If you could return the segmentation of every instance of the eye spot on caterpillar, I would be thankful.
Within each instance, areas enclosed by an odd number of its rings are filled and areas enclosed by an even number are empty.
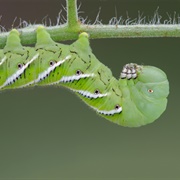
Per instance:
[[[97,88],[94,92],[95,96],[96,95],[100,94],[100,92]]]
[[[76,73],[76,75],[81,75],[82,73],[82,71],[81,70],[77,70]]]
[[[155,92],[151,89],[148,89],[149,94],[150,93],[151,93]]]
[[[115,110],[118,110],[120,107],[121,106],[117,104],[116,106],[115,104]]]
[[[49,64],[51,67],[57,62],[52,60],[51,60],[49,63]]]
[[[23,66],[24,65],[20,63],[17,65],[18,69],[21,69]]]

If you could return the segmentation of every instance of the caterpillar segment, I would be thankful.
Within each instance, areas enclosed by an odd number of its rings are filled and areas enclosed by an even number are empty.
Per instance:
[[[158,68],[151,66],[140,66],[135,64],[137,73],[137,77],[135,80],[134,78],[128,79],[128,77],[124,79],[125,78],[120,78],[119,83],[123,96],[123,112],[124,124],[128,124],[128,126],[134,127],[143,125],[148,124],[152,122],[158,118],[165,110],[167,105],[167,97],[169,93],[169,83],[167,79],[166,75],[163,71]],[[132,113],[127,113],[131,110]],[[134,119],[138,119],[135,122]]]
[[[89,38],[88,34],[84,32],[80,34],[78,40],[70,45],[66,45],[59,43],[53,41],[44,27],[41,26],[36,29],[37,35],[37,41],[34,47],[26,47],[21,44],[18,31],[14,29],[10,32],[7,38],[6,46],[0,50],[0,90],[9,89],[20,88],[38,85],[38,86],[53,85],[64,86],[75,92],[80,98],[100,115],[112,122],[123,126],[132,127],[138,127],[152,122],[160,116],[166,108],[167,102],[167,97],[169,93],[169,84],[165,73],[156,67],[150,66],[142,66],[132,63],[125,65],[123,68],[119,79],[114,78],[110,69],[99,61],[92,52],[89,42]]]

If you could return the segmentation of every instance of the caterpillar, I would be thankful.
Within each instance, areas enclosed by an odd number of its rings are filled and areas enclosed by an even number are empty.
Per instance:
[[[112,122],[127,127],[137,127],[148,124],[154,121],[163,113],[166,108],[167,102],[167,97],[169,93],[169,83],[166,74],[158,68],[151,66],[146,66],[138,65],[134,63],[126,64],[123,68],[119,79],[114,78],[110,69],[100,62],[92,52],[89,41],[89,36],[86,32],[82,32],[77,40],[70,45],[61,44],[53,41],[48,33],[43,26],[39,26],[36,30],[37,40],[35,47],[22,46],[19,35],[21,34],[15,29],[11,30],[7,38],[6,44],[4,48],[0,50],[0,90],[30,87],[38,85],[39,86],[52,85],[68,87],[71,90],[100,115]]]

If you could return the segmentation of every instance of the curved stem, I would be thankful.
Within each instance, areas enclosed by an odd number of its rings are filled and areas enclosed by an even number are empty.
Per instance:
[[[63,25],[47,27],[46,28],[49,33],[54,41],[58,41],[73,40],[77,39],[79,33],[84,31],[90,34],[90,38],[94,39],[103,38],[132,38],[139,37],[137,38],[144,37],[180,37],[180,25],[178,24],[166,25],[162,24],[152,25],[154,24],[146,25],[139,25],[141,24],[133,25],[90,25],[82,24],[78,21],[77,8],[76,0],[66,0],[67,4],[67,23]],[[36,40],[36,33],[35,31],[37,27],[37,25],[26,28],[20,29],[19,29],[21,41],[23,45],[26,45],[35,44]],[[0,48],[3,48],[5,46],[8,33],[9,32],[5,33],[0,33]]]

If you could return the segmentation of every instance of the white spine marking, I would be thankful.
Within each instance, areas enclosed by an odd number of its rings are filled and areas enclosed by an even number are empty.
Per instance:
[[[107,111],[104,110],[100,110],[91,106],[94,110],[101,114],[106,115],[112,115],[122,112],[122,107],[120,107],[117,109],[115,109]]]
[[[52,71],[57,67],[62,64],[67,60],[71,58],[71,55],[69,55],[64,58],[66,59],[64,59],[60,61],[59,61],[52,66],[50,67],[48,67],[48,69],[38,75],[38,78],[24,85],[20,86],[20,88],[22,88],[32,85],[32,84],[40,82],[43,78],[50,74],[51,70]]]
[[[73,91],[78,93],[85,97],[90,98],[94,98],[94,99],[103,97],[108,96],[108,93],[102,94],[101,93],[97,94],[90,93],[89,91],[77,90],[73,90]]]
[[[0,65],[2,65],[5,61],[7,58],[5,55],[1,61],[0,60]]]
[[[90,93],[91,92],[80,90],[76,90],[71,88],[69,89],[75,92],[79,93],[86,97],[89,96],[89,98],[93,98],[95,99],[99,97],[104,97],[109,95],[109,93],[101,94],[96,94],[98,95],[94,94]],[[122,108],[120,105],[118,109],[113,109],[108,111],[104,110],[100,110],[92,106],[89,106],[97,112],[97,113],[105,115],[112,115],[117,114],[121,112],[122,112]]]
[[[62,64],[67,60],[71,58],[71,55],[67,56],[66,55],[65,59],[64,59],[61,61],[59,61],[52,66],[50,67],[48,67],[48,69],[38,75],[38,77],[35,81],[34,79],[34,83],[37,83],[41,81],[42,79],[43,81],[43,78],[47,77],[54,69]]]
[[[64,83],[68,82],[72,81],[71,82],[75,80],[77,80],[88,77],[94,77],[94,73],[90,73],[92,74],[84,74],[69,76],[64,76],[61,78],[59,82],[64,82]]]
[[[23,65],[21,69],[18,70],[12,75],[8,78],[7,79],[1,87],[0,85],[0,89],[10,84],[10,83],[14,83],[14,79],[15,81],[17,77],[18,78],[24,71],[28,66],[30,64],[36,59],[38,58],[39,54],[35,54],[37,55],[33,56],[33,58],[24,65]]]

